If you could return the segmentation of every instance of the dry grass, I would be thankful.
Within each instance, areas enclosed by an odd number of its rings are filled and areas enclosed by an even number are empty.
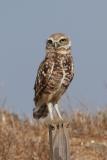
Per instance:
[[[48,131],[46,126],[42,126],[36,123],[32,122],[28,119],[27,118],[23,120],[19,119],[18,115],[13,114],[8,112],[1,109],[0,112],[0,160],[49,160],[49,154],[48,135]],[[70,139],[70,145],[71,159],[74,160],[107,160],[107,111],[105,110],[100,112],[93,116],[89,115],[88,113],[84,113],[78,112],[73,113],[70,123],[69,129]]]

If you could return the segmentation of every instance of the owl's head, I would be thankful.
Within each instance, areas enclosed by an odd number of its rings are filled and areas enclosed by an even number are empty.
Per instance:
[[[50,35],[46,43],[46,50],[50,52],[58,51],[62,51],[63,54],[65,50],[66,51],[70,49],[71,47],[71,39],[70,41],[69,37],[62,33],[54,33],[56,34],[52,34],[51,37]]]

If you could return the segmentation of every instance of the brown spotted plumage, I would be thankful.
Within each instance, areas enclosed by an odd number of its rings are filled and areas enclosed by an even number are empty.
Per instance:
[[[48,38],[46,45],[46,56],[42,63],[41,64],[38,70],[36,81],[34,86],[35,94],[34,100],[36,108],[34,109],[33,116],[37,119],[46,117],[48,114],[49,111],[50,113],[51,119],[53,119],[52,110],[50,105],[55,106],[57,112],[60,118],[61,118],[61,116],[58,109],[56,105],[61,97],[68,87],[73,78],[74,74],[73,60],[71,52],[71,42],[69,38],[64,34],[60,33],[55,33]]]

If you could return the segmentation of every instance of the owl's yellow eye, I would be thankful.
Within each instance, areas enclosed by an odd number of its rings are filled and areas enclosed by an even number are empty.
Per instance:
[[[62,44],[63,44],[67,43],[67,39],[63,38],[62,39],[61,38],[59,42]]]
[[[48,45],[52,45],[53,43],[53,42],[50,38],[47,42]]]

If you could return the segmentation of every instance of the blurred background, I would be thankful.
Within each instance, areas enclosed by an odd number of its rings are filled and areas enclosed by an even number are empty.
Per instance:
[[[56,0],[52,1],[48,0],[44,1],[40,0],[39,1],[31,0],[3,0],[5,1],[0,0],[0,105],[8,109],[21,115],[25,114],[31,117],[32,113],[32,109],[34,106],[33,99],[34,93],[33,88],[38,67],[45,55],[45,42],[48,36],[53,33],[58,32],[63,32],[70,36],[72,40],[72,48],[75,65],[75,76],[73,81],[66,94],[62,99],[61,104],[64,108],[73,109],[78,108],[81,106],[86,109],[93,111],[95,111],[102,107],[107,106],[107,37],[107,1],[93,0],[88,1],[84,0],[58,1]]]

